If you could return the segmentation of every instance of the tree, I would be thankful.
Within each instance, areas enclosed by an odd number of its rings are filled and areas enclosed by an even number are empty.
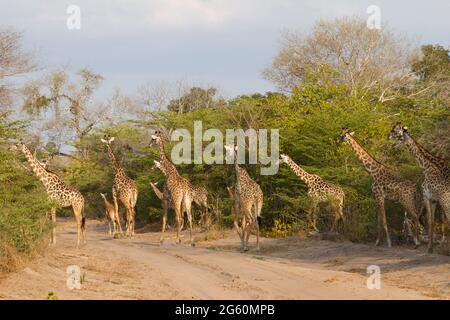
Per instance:
[[[223,99],[219,99],[215,98],[217,92],[217,88],[209,88],[205,89],[198,87],[192,87],[188,92],[179,98],[170,100],[167,110],[175,112],[182,113],[189,112],[203,108],[214,108],[219,106],[224,105]]]
[[[101,75],[95,73],[87,69],[82,69],[77,73],[78,79],[72,82],[66,70],[59,70],[52,72],[41,80],[30,82],[23,90],[25,101],[23,107],[24,110],[35,118],[36,122],[42,124],[41,130],[46,132],[50,139],[60,147],[68,141],[75,139],[81,139],[87,135],[95,126],[108,119],[111,109],[111,103],[117,100],[119,96],[114,97],[109,103],[101,104],[93,102],[94,93],[99,87],[103,79]],[[39,119],[38,116],[45,113],[46,119]]]
[[[361,97],[376,89],[383,101],[392,87],[397,87],[412,78],[409,67],[412,51],[407,41],[385,28],[380,30],[367,28],[365,19],[357,17],[344,17],[331,20],[320,20],[314,25],[310,34],[305,37],[297,32],[286,32],[282,37],[282,48],[273,60],[271,66],[264,70],[263,74],[265,78],[275,83],[281,90],[289,92],[293,87],[302,85],[309,72],[316,72],[325,65],[336,71],[332,78],[335,82],[347,85],[353,97]]]
[[[449,50],[440,45],[433,45],[429,44],[421,47],[421,55],[415,58],[412,63],[412,70],[418,77],[424,90],[430,90],[432,94],[437,95],[449,102],[450,94],[450,59]]]
[[[13,102],[12,98],[13,86],[8,80],[8,79],[26,74],[35,70],[36,70],[37,66],[34,62],[32,53],[24,51],[22,47],[22,34],[10,29],[0,29],[0,108],[10,107]]]

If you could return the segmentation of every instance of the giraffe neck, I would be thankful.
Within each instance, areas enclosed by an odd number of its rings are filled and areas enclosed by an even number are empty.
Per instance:
[[[36,159],[28,148],[27,146],[23,145],[22,147],[22,151],[24,154],[26,158],[29,163],[32,170],[38,178],[44,185],[47,188],[49,185],[49,179],[46,178],[50,176],[49,174],[43,167],[40,162]]]
[[[171,161],[166,155],[165,149],[164,142],[161,138],[158,145],[159,146],[160,152],[160,160],[162,164],[166,167],[168,171],[175,171],[178,173],[175,166]]]
[[[311,180],[312,175],[307,172],[298,165],[290,158],[288,158],[287,163],[288,165],[297,176],[301,180],[306,184],[309,186],[309,184]]]
[[[369,174],[373,174],[373,173],[386,170],[386,167],[377,161],[358,143],[351,135],[347,134],[347,140],[349,144],[352,148],[356,154],[358,158],[363,164],[366,170]]]
[[[114,207],[112,203],[107,200],[106,196],[102,195],[102,197],[107,208],[108,207]]]
[[[154,192],[159,199],[162,199],[163,198],[163,194],[157,187],[154,183],[151,183],[151,186]]]
[[[240,167],[238,163],[238,159],[237,152],[235,152],[234,162],[236,179],[235,193],[240,194],[242,190],[242,185],[245,181],[252,180],[245,168]]]
[[[123,168],[120,165],[115,156],[113,152],[110,144],[108,143],[107,145],[108,155],[110,159],[114,172],[115,176],[121,175],[124,174]]]
[[[430,175],[439,175],[441,172],[440,168],[436,162],[428,152],[406,132],[404,134],[405,138],[405,142],[407,146],[417,163],[421,168],[425,174]]]

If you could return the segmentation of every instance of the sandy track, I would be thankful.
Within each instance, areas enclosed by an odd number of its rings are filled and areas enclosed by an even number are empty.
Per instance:
[[[235,232],[226,232],[222,239],[210,241],[200,241],[195,249],[187,244],[175,245],[173,239],[169,239],[161,246],[158,241],[160,233],[156,232],[144,232],[131,239],[112,239],[106,235],[104,223],[89,220],[88,231],[89,243],[79,250],[75,249],[75,229],[72,221],[61,220],[58,224],[57,237],[58,243],[43,256],[30,263],[25,269],[9,275],[0,281],[0,299],[44,299],[50,291],[60,299],[428,299],[433,298],[450,299],[450,258],[445,256],[429,255],[420,250],[404,248],[377,248],[367,245],[317,240],[302,240],[295,238],[278,240],[263,239],[260,253],[253,250],[244,254],[238,252],[238,240]],[[382,273],[381,290],[369,290],[366,286],[366,267],[371,264],[381,265]],[[66,285],[66,268],[70,265],[79,265],[83,275],[82,289],[78,290],[69,290]]]

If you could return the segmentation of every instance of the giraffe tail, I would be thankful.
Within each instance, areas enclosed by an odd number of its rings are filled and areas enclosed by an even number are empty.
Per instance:
[[[84,212],[84,206],[83,206],[82,210],[82,214],[81,229],[84,230],[85,230],[86,224],[86,218]]]
[[[259,227],[261,227],[261,223],[262,221],[261,216],[257,216],[257,222]]]

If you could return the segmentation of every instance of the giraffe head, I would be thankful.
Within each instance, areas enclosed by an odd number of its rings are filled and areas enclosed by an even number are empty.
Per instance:
[[[354,132],[350,132],[348,128],[342,128],[341,131],[341,133],[337,141],[339,143],[341,143],[345,141],[348,141],[349,137],[354,135]]]
[[[224,147],[226,151],[227,156],[232,156],[237,152],[238,148],[238,146],[236,145],[231,144],[229,145],[225,145]]]
[[[100,193],[101,197],[106,200],[107,193],[106,195],[106,193]]]
[[[25,149],[25,145],[22,140],[20,140],[17,142],[12,144],[10,148],[10,150],[17,151],[23,151]]]
[[[282,154],[280,155],[279,164],[288,163],[288,161],[290,158],[289,156],[285,154]]]
[[[163,140],[163,133],[161,131],[157,130],[151,135],[150,146],[159,145]]]
[[[104,135],[104,136],[105,137],[101,138],[101,142],[102,142],[108,145],[112,145],[111,144],[114,140],[115,138],[108,135]]]
[[[397,148],[401,147],[405,141],[405,137],[408,129],[405,125],[404,127],[400,122],[397,122],[393,127],[390,132],[389,137],[389,139],[394,140],[396,140],[396,142],[394,146]]]
[[[154,167],[158,168],[160,170],[164,173],[165,173],[165,169],[162,165],[160,161],[154,160]]]

